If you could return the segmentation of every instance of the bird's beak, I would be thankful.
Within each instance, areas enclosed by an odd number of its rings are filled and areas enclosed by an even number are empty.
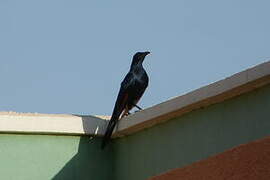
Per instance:
[[[146,51],[145,54],[145,56],[151,53],[148,51]]]

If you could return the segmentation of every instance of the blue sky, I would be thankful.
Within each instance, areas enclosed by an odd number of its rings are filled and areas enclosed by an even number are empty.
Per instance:
[[[172,97],[180,95],[223,78],[270,59],[270,44],[269,1],[234,1],[230,0],[224,1],[207,0],[203,1],[184,0],[172,1],[141,0],[133,1],[93,1],[80,0],[76,1],[60,0],[28,0],[22,1],[0,0],[0,79],[1,83],[0,98],[0,111],[8,111],[52,113],[101,114],[111,114],[116,97],[122,80],[129,69],[132,57],[135,52],[148,50],[153,53],[145,59],[144,66],[150,77],[149,87],[139,103],[141,107],[148,107],[166,100]]]

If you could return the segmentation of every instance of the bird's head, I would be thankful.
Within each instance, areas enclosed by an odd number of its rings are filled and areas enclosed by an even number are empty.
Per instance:
[[[137,52],[133,57],[132,64],[133,65],[131,66],[136,65],[140,63],[141,64],[144,60],[147,55],[151,53],[148,51],[144,52]]]

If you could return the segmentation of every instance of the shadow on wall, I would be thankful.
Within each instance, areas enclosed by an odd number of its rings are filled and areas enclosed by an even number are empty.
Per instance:
[[[88,136],[82,136],[79,140],[78,151],[76,155],[68,162],[66,164],[55,176],[52,180],[72,180],[76,179],[85,180],[93,179],[104,180],[113,179],[111,178],[112,170],[112,151],[110,147],[103,150],[101,148],[101,143],[102,137],[94,137],[92,138]],[[90,127],[86,125],[89,120],[86,116],[81,116],[83,121],[83,127],[85,128]],[[86,128],[84,130],[89,132]],[[95,127],[96,129],[99,127]]]

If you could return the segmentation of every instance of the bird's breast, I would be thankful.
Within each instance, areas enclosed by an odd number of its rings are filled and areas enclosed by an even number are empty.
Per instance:
[[[146,76],[147,76],[145,71],[142,71],[138,73],[134,73],[134,77],[136,81],[140,82],[144,82],[146,78]]]

